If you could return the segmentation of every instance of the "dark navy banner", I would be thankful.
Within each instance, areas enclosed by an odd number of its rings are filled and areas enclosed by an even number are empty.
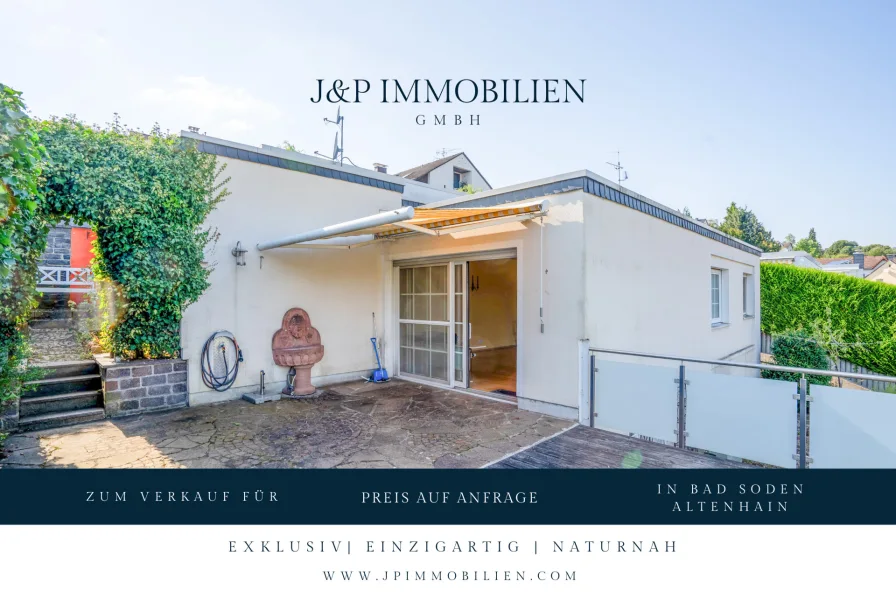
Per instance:
[[[293,470],[243,470],[0,470],[0,524],[598,524],[896,524],[896,470],[691,470],[410,470]]]

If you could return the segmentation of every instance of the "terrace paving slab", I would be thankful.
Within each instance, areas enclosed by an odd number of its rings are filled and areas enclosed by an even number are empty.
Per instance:
[[[517,409],[512,405],[421,384],[395,380],[382,385],[358,381],[326,388],[311,399],[287,399],[255,405],[241,399],[191,408],[14,435],[7,440],[0,468],[354,468],[476,468],[569,427],[573,422]]]

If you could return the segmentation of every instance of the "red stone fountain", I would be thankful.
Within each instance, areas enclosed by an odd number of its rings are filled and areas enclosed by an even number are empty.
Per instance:
[[[315,388],[310,381],[310,369],[324,357],[324,347],[321,343],[320,334],[311,324],[311,320],[306,311],[300,308],[293,308],[286,312],[282,321],[281,328],[274,335],[272,341],[272,350],[275,363],[280,366],[296,368],[292,391],[288,393],[288,387],[283,390],[283,396],[307,396],[315,393]]]

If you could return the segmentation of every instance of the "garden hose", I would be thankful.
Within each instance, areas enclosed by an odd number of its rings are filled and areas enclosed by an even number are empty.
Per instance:
[[[208,387],[219,392],[223,392],[231,388],[235,381],[239,370],[239,363],[243,361],[242,352],[233,334],[227,331],[216,331],[206,341],[202,351],[201,360],[201,371],[203,383]]]

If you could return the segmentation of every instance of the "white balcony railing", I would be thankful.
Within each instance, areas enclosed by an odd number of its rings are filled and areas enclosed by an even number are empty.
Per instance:
[[[46,267],[41,265],[38,269],[38,277],[37,290],[41,292],[50,293],[92,293],[95,289],[91,268]]]

